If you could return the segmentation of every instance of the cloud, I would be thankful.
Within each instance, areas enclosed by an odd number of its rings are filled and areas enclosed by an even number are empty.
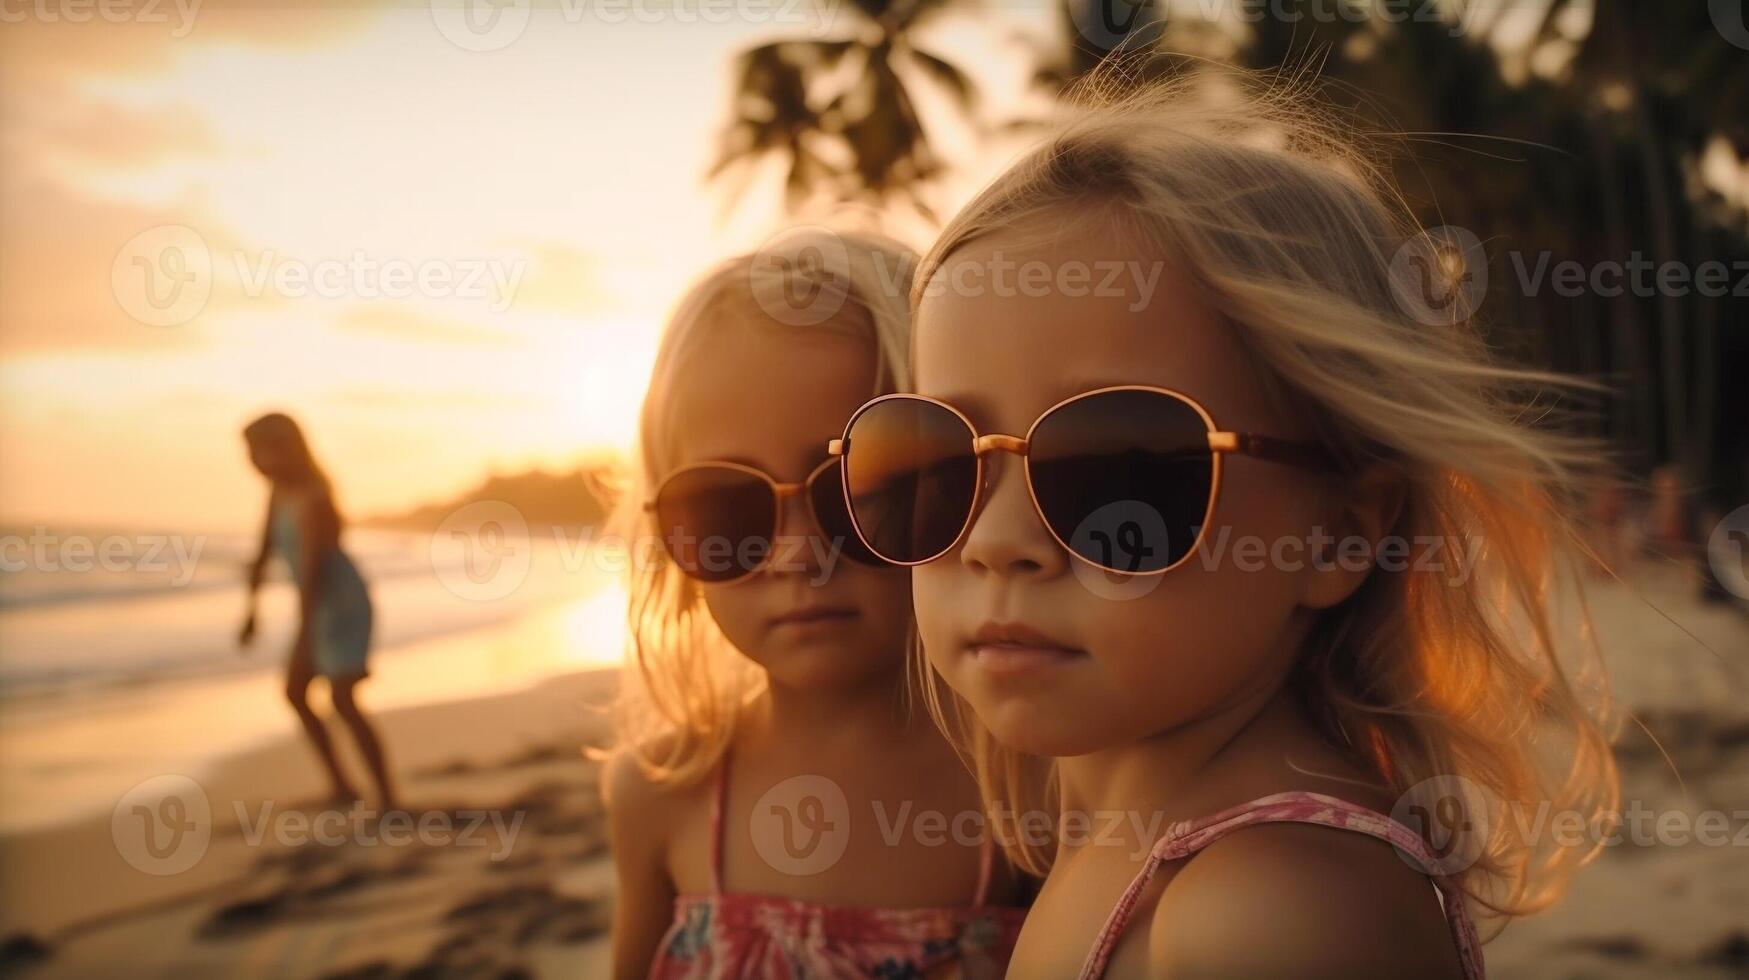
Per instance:
[[[597,263],[591,255],[568,244],[556,242],[536,242],[525,245],[532,258],[527,271],[515,294],[513,309],[526,312],[547,311],[574,314],[581,312],[600,312],[609,306],[612,299],[602,287]]]
[[[376,6],[321,0],[291,11],[267,0],[126,0],[102,4],[73,4],[57,0],[26,0],[0,5],[0,191],[0,357],[71,348],[148,349],[185,346],[197,341],[199,319],[173,327],[145,327],[120,307],[110,277],[119,252],[136,234],[175,223],[192,227],[215,249],[229,249],[231,235],[197,198],[147,204],[143,199],[119,200],[102,185],[104,177],[147,177],[177,159],[212,159],[226,152],[220,140],[194,111],[133,104],[125,98],[104,97],[103,84],[170,73],[185,54],[205,45],[243,45],[281,49],[326,45],[357,31],[379,16]],[[220,274],[204,316],[239,298]],[[129,17],[113,23],[117,10]]]
[[[0,81],[9,89],[22,80],[38,86],[76,81],[90,76],[121,77],[157,74],[170,70],[184,51],[198,45],[237,44],[284,49],[321,46],[353,34],[375,20],[389,4],[346,0],[308,0],[289,10],[280,0],[115,0],[102,4],[77,4],[59,0],[11,0],[3,6],[7,20],[0,32]],[[109,16],[100,15],[99,8],[110,8]]]
[[[338,323],[343,329],[384,335],[416,341],[463,345],[505,346],[522,342],[520,337],[507,331],[456,318],[440,316],[411,306],[387,302],[351,308],[339,317]]]
[[[68,348],[163,348],[192,344],[198,335],[191,324],[165,328],[149,327],[132,318],[120,305],[112,289],[111,270],[123,245],[145,230],[183,220],[176,212],[95,201],[73,195],[58,184],[9,166],[0,169],[0,242],[0,354],[7,356]]]
[[[0,94],[0,105],[5,105],[5,128],[9,137],[8,153],[43,162],[72,163],[84,169],[121,171],[151,168],[179,158],[217,156],[221,150],[220,140],[192,110],[146,112],[67,91],[53,97],[38,88]]]

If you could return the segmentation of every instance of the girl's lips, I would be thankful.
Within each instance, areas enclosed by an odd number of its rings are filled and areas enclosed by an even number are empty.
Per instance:
[[[987,673],[1006,676],[1032,673],[1065,665],[1079,659],[1083,654],[1061,648],[1043,648],[1000,644],[996,645],[971,645],[966,650],[976,666]]]
[[[966,652],[980,669],[997,674],[1022,674],[1064,665],[1084,656],[1086,652],[1068,645],[1024,624],[985,623],[965,645]]]
[[[799,609],[768,619],[768,628],[821,628],[844,623],[854,619],[858,616],[857,610],[850,607],[826,607],[822,606]]]

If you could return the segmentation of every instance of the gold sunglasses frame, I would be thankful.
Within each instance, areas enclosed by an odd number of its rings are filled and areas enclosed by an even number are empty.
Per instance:
[[[1324,450],[1311,445],[1269,436],[1221,430],[1208,410],[1192,396],[1173,389],[1143,385],[1119,385],[1096,388],[1062,399],[1045,410],[1030,424],[1025,437],[999,433],[980,434],[965,413],[947,402],[928,396],[906,393],[892,393],[874,398],[857,409],[847,422],[842,436],[827,443],[830,458],[847,458],[851,431],[862,415],[880,403],[893,400],[923,401],[943,408],[957,417],[970,434],[976,467],[974,493],[963,524],[953,541],[938,553],[922,560],[906,562],[892,561],[873,548],[862,531],[851,501],[847,466],[840,471],[849,522],[866,550],[891,564],[912,567],[936,561],[959,546],[975,522],[985,498],[985,457],[994,452],[1007,452],[1021,457],[1028,494],[1038,519],[1057,544],[1075,558],[1099,570],[1125,576],[1163,575],[1183,565],[1199,547],[1218,504],[1223,478],[1223,457],[1228,454],[1241,454],[1283,464],[1318,470],[1334,470],[1335,462]],[[1032,477],[1029,453],[1034,435],[1041,423],[1066,406],[1096,396],[1129,390],[1168,396],[1190,407],[1206,426],[1212,467],[1208,503],[1192,544],[1179,559],[1159,569],[1138,571],[1110,568],[1078,553],[1059,535],[1040,505]]]
[[[749,465],[731,461],[703,461],[682,466],[669,473],[642,504],[643,511],[652,515],[656,514],[662,492],[678,477],[691,471],[702,469],[729,469],[756,477],[772,488],[774,504],[771,536],[773,547],[758,564],[731,579],[701,579],[687,573],[670,550],[665,536],[661,536],[664,552],[687,577],[707,584],[720,585],[735,584],[751,577],[769,564],[775,551],[775,542],[782,525],[784,503],[788,498],[799,495],[804,498],[810,521],[822,534],[826,533],[808,490],[828,468],[843,461],[830,455],[798,483],[781,483],[764,471]],[[844,493],[844,480],[840,478],[840,489]]]

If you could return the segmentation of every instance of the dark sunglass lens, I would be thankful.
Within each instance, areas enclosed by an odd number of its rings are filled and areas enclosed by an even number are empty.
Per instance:
[[[836,461],[817,475],[810,489],[813,512],[831,548],[845,557],[863,564],[878,565],[885,564],[863,545],[854,528],[844,501],[844,489],[840,462]]]
[[[851,425],[843,475],[854,520],[874,553],[892,562],[915,563],[937,558],[954,544],[969,517],[977,488],[977,460],[972,448],[972,432],[953,411],[921,399],[893,398],[868,406]]]
[[[755,570],[769,556],[776,504],[770,485],[756,475],[727,466],[702,466],[676,473],[660,490],[656,503],[657,530],[669,555],[686,575],[707,583],[735,580]]]
[[[1160,571],[1183,559],[1194,547],[1210,503],[1214,462],[1203,417],[1186,401],[1157,392],[1120,390],[1091,396],[1059,407],[1039,423],[1030,442],[1029,468],[1039,507],[1054,532],[1080,556],[1104,568],[1131,573]]]

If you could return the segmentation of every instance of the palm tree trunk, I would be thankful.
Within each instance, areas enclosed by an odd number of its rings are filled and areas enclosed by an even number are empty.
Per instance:
[[[1683,460],[1690,435],[1688,431],[1688,394],[1684,383],[1687,360],[1681,298],[1660,286],[1654,274],[1661,349],[1662,391],[1666,458],[1675,461]],[[1637,135],[1653,242],[1654,261],[1659,264],[1680,260],[1673,219],[1663,143],[1647,104],[1648,91],[1639,85],[1633,95],[1633,117]]]

